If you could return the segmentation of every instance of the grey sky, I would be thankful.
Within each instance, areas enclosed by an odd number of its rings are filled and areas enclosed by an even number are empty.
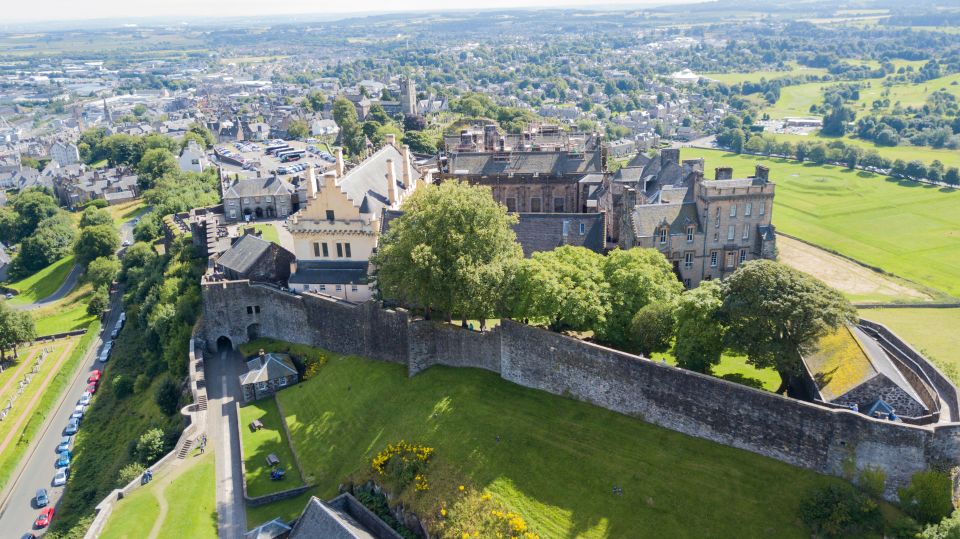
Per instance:
[[[31,1],[3,0],[2,15],[9,22],[53,20],[112,19],[151,17],[182,17],[186,20],[197,17],[275,15],[312,13],[377,12],[417,10],[469,9],[478,8],[486,9],[532,7],[582,7],[626,5],[658,5],[676,3],[680,0],[460,0],[452,2],[448,0],[352,0],[347,2],[323,0],[35,0]]]

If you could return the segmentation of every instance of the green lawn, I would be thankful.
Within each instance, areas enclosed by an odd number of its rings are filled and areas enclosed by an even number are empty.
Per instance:
[[[261,233],[261,237],[263,240],[272,242],[278,245],[280,245],[279,234],[275,226],[270,223],[262,223],[253,225],[256,230]]]
[[[280,424],[281,419],[275,401],[270,397],[240,407],[241,435],[246,468],[245,475],[248,496],[256,497],[296,487],[303,485],[296,467],[291,450]],[[270,468],[265,461],[268,454],[274,454],[280,459],[281,465],[288,473],[282,481],[273,481],[270,476]],[[252,433],[248,425],[259,418],[265,427]]]
[[[960,384],[960,349],[958,349],[957,328],[960,328],[960,309],[922,309],[898,308],[896,309],[865,309],[858,312],[862,318],[881,323],[885,325],[932,361],[956,383]]]
[[[151,488],[142,488],[134,491],[116,506],[99,538],[102,539],[134,539],[146,537],[159,515],[160,509],[159,502]]]
[[[823,89],[838,83],[833,82],[814,82],[784,87],[781,90],[780,97],[774,105],[764,109],[763,112],[769,113],[771,118],[799,117],[805,117],[817,114],[810,112],[810,107],[823,102]]]
[[[712,375],[734,382],[773,392],[778,389],[781,381],[779,376],[774,369],[759,369],[747,363],[747,357],[725,352],[721,358],[721,362],[713,368]],[[655,361],[665,361],[669,364],[676,366],[677,362],[672,350],[665,352],[659,352],[651,354],[651,358]]]
[[[278,394],[309,481],[318,481],[317,496],[331,498],[343,480],[370,477],[370,459],[389,443],[404,440],[436,448],[429,474],[431,489],[404,501],[421,515],[435,514],[438,505],[453,496],[458,484],[484,490],[509,509],[520,513],[533,530],[545,538],[634,536],[641,528],[647,536],[784,537],[810,537],[796,518],[800,498],[811,488],[840,480],[805,471],[761,456],[673,432],[587,404],[511,384],[483,370],[433,367],[411,379],[403,366],[327,353],[330,360],[314,378]],[[275,517],[292,518],[303,509],[303,498],[250,511],[250,525]],[[613,485],[623,488],[623,496],[611,495]]]
[[[704,73],[703,76],[727,84],[735,84],[743,82],[758,82],[762,79],[771,80],[783,78],[790,76],[807,75],[814,75],[821,76],[828,73],[826,69],[801,66],[793,63],[790,70],[780,71],[772,71],[768,70],[748,72],[718,73]]]
[[[789,160],[739,155],[716,150],[684,149],[683,159],[705,157],[707,171],[720,166],[731,166],[738,177],[752,174],[755,164],[760,163],[770,167],[770,177],[777,185],[772,219],[779,231],[787,233],[931,288],[960,297],[960,209],[960,191],[933,187],[839,167],[804,164]]]
[[[45,298],[57,291],[61,286],[74,265],[74,255],[69,255],[25,278],[8,284],[7,286],[18,291],[18,295],[8,302],[13,305],[20,305],[32,303]]]
[[[873,101],[886,98],[890,100],[890,106],[887,110],[892,109],[898,101],[903,107],[912,106],[923,106],[928,96],[935,91],[942,89],[960,99],[960,74],[954,74],[920,83],[908,83],[891,86],[885,86],[879,81],[872,81],[871,87],[860,91],[860,100],[854,105],[856,109],[868,112],[871,108]]]
[[[181,463],[189,469],[168,469],[168,473],[180,474],[169,481],[160,476],[147,486],[137,489],[129,496],[115,506],[106,527],[100,537],[105,539],[140,538],[148,535],[160,515],[159,496],[163,497],[168,509],[157,537],[163,539],[207,538],[215,539],[217,535],[215,461],[212,452],[197,458],[189,457],[194,461]]]
[[[87,301],[92,293],[91,285],[82,285],[67,297],[42,308],[30,312],[34,316],[37,335],[50,335],[80,329],[85,327],[98,317],[87,313]]]
[[[202,539],[206,538],[217,539],[217,529],[215,459],[211,452],[199,457],[193,457],[197,462],[187,471],[174,480],[163,492],[169,508],[169,512],[158,535],[159,539]]]

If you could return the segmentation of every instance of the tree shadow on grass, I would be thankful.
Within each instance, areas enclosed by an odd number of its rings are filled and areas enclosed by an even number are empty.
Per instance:
[[[741,373],[729,373],[719,377],[722,379],[743,385],[757,389],[764,389],[763,382],[758,379],[746,376]]]

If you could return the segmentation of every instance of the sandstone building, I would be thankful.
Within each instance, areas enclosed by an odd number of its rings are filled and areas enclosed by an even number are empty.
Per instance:
[[[771,223],[775,185],[769,178],[769,169],[758,165],[753,176],[734,179],[731,168],[716,168],[714,179],[704,179],[703,159],[679,161],[679,149],[663,149],[659,156],[648,161],[643,167],[622,171],[611,183],[610,192],[601,196],[602,204],[614,207],[618,217],[617,244],[625,249],[635,246],[658,249],[671,261],[678,276],[689,287],[695,287],[703,280],[723,278],[748,260],[775,257],[775,232]]]

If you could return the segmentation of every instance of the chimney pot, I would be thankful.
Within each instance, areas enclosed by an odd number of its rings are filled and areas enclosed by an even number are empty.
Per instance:
[[[387,183],[387,187],[389,202],[391,207],[397,202],[396,191],[396,180],[393,159],[387,159],[386,162],[387,171],[386,175]]]

